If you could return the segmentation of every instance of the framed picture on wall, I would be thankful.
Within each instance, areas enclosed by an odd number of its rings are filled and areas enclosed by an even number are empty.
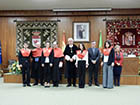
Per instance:
[[[73,22],[73,38],[75,42],[89,42],[90,40],[90,22]]]

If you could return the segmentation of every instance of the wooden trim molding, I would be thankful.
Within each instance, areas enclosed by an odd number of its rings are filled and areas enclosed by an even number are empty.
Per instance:
[[[68,17],[83,16],[140,16],[140,9],[112,9],[112,11],[108,12],[54,12],[51,10],[4,10],[6,11],[2,10],[0,12],[0,17]]]

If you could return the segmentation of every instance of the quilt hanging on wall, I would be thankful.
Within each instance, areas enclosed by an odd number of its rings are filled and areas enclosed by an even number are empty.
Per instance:
[[[29,44],[29,48],[31,49],[35,48],[35,44],[38,42],[41,43],[41,47],[45,47],[46,40],[47,41],[51,42],[49,43],[51,44],[56,41],[57,41],[57,22],[17,22],[16,27],[17,30],[16,35],[17,33],[16,38],[16,54],[18,53],[19,49],[23,48],[23,43],[26,42]]]
[[[119,20],[107,20],[106,24],[107,40],[110,40],[113,45],[115,46],[116,44],[121,46],[121,49],[125,56],[126,55],[131,54],[135,54],[136,56],[140,56],[140,21],[138,18],[137,20],[133,19],[134,20],[128,19],[123,19]]]

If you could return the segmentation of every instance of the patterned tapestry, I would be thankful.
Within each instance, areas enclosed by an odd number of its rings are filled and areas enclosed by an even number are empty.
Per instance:
[[[132,53],[136,55],[137,56],[139,56],[140,54],[140,21],[139,19],[135,20],[134,18],[134,20],[130,19],[123,19],[119,20],[107,20],[106,25],[107,36],[107,40],[110,40],[112,44],[113,45],[115,46],[117,44],[121,46],[121,49],[124,54],[125,55],[132,54]]]
[[[21,49],[23,46],[23,42],[27,42],[29,44],[29,48],[33,49],[34,48],[36,43],[39,42],[41,43],[41,47],[45,47],[46,40],[47,42],[48,40],[51,44],[55,41],[57,41],[57,22],[17,22],[16,26],[17,30],[16,41],[16,54],[18,53],[19,49]]]

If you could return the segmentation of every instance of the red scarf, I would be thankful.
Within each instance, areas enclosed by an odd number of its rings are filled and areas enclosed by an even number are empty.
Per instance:
[[[33,50],[32,49],[33,57],[41,57],[42,55],[42,48],[37,48]]]
[[[78,50],[76,51],[78,58],[83,59],[85,56],[87,52],[85,49],[81,54],[81,50]]]
[[[31,50],[29,49],[24,49],[24,48],[20,50],[23,57],[29,57]]]
[[[111,46],[112,47],[103,49],[103,53],[105,56],[109,56],[110,53],[113,47]]]
[[[48,57],[50,54],[52,50],[52,48],[48,48],[47,50],[47,48],[43,48],[43,55],[46,57]]]
[[[54,48],[54,57],[59,58],[64,56],[62,49],[58,48]]]

